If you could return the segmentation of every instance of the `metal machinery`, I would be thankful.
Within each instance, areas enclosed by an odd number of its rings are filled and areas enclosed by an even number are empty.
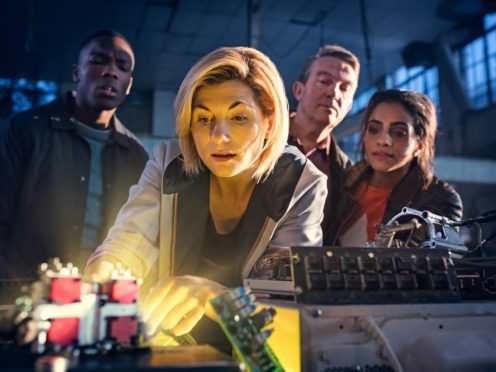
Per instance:
[[[18,297],[15,306],[9,306],[8,315],[0,318],[0,363],[5,369],[51,371],[108,369],[142,371],[156,370],[201,369],[220,371],[239,371],[241,364],[207,345],[182,345],[183,338],[160,334],[169,340],[173,337],[175,346],[165,348],[162,343],[155,344],[151,338],[146,337],[137,304],[139,296],[141,281],[119,266],[114,269],[109,279],[105,283],[84,282],[76,267],[69,264],[63,266],[57,258],[41,265],[39,271],[39,280],[31,284],[25,295]],[[281,371],[277,359],[265,342],[270,331],[261,330],[272,320],[273,311],[267,309],[255,314],[251,296],[241,288],[216,299],[215,306],[229,331],[233,347],[243,347],[239,354],[252,371]]]
[[[258,296],[256,304],[250,290],[238,288],[211,301],[220,323],[238,356],[248,369],[254,371],[323,371],[327,372],[368,371],[481,371],[496,370],[496,293],[494,284],[494,259],[490,257],[468,257],[471,252],[458,238],[457,227],[477,223],[490,217],[462,222],[453,222],[431,213],[405,208],[385,225],[379,227],[376,239],[366,247],[293,247],[285,262],[276,262],[291,271],[292,281],[273,281],[249,279],[244,282]],[[40,266],[40,280],[31,287],[31,292],[18,300],[16,320],[19,337],[34,340],[30,345],[35,354],[58,355],[74,350],[92,353],[129,347],[120,357],[129,358],[127,364],[140,359],[139,355],[130,353],[137,350],[143,335],[143,328],[137,309],[140,281],[118,267],[106,283],[84,283],[76,268],[54,261]],[[230,362],[219,364],[214,367],[237,371],[238,364]],[[157,352],[145,357],[144,366],[148,369]],[[188,355],[199,351],[198,346],[184,346]],[[48,359],[48,363],[53,367],[54,359]],[[484,244],[480,238],[477,250]],[[108,359],[109,365],[115,365],[113,359]]]
[[[379,227],[376,239],[365,247],[292,247],[291,255],[292,282],[267,284],[253,279],[246,280],[246,284],[267,299],[261,302],[275,307],[277,312],[272,326],[275,330],[268,342],[287,371],[346,371],[483,371],[496,370],[496,288],[488,284],[494,274],[494,257],[468,257],[471,252],[460,240],[457,233],[457,227],[495,218],[486,216],[468,221],[454,222],[431,213],[405,208],[385,225]],[[274,294],[278,297],[284,296],[292,300],[274,300]]]
[[[140,282],[127,271],[118,267],[113,271],[110,279],[103,284],[83,282],[77,268],[69,264],[64,267],[57,258],[40,266],[40,280],[33,284],[28,294],[18,298],[16,305],[18,310],[17,321],[20,327],[19,332],[27,339],[32,340],[32,350],[37,353],[54,352],[62,352],[75,349],[97,351],[101,349],[110,349],[118,345],[137,346],[143,330],[138,314],[137,301],[139,294]]]
[[[275,307],[277,311],[274,321],[274,333],[269,342],[287,370],[320,371],[459,371],[486,371],[496,369],[496,354],[492,351],[496,342],[496,301],[481,301],[463,302],[455,273],[447,249],[409,249],[328,247],[321,251],[306,247],[293,249],[293,271],[296,288],[296,304],[280,302]],[[291,349],[293,354],[298,353],[300,358],[283,359],[284,349]]]
[[[400,213],[395,216],[385,225],[378,226],[379,231],[371,246],[388,248],[392,247],[397,248],[410,248],[414,247],[431,249],[438,248],[445,248],[449,250],[454,257],[461,257],[468,252],[468,248],[461,242],[456,229],[457,223],[446,218],[432,213],[428,211],[420,211],[410,208],[404,207]]]

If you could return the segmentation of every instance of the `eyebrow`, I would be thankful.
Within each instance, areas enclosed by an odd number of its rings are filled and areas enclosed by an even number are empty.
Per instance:
[[[195,104],[193,107],[193,109],[199,108],[202,109],[206,111],[210,111],[207,107],[201,104]]]
[[[198,108],[208,111],[210,111],[211,110],[207,107],[200,103],[199,103],[195,105],[194,104],[193,109]],[[247,104],[241,101],[237,101],[230,105],[228,109],[230,110],[242,104],[246,104],[245,105]]]
[[[133,62],[133,58],[132,57],[128,52],[124,51],[118,51],[114,54],[116,55],[116,59],[132,63]],[[89,54],[91,57],[91,55],[104,58],[109,58],[112,53],[97,49],[93,49]]]
[[[101,57],[108,57],[109,53],[106,53],[102,51],[97,50],[94,50],[90,51],[89,55],[93,55]]]
[[[391,123],[390,126],[407,126],[408,128],[408,123],[400,121],[396,121]],[[382,126],[383,122],[376,119],[370,119],[369,121],[369,125],[371,123],[381,124]]]
[[[332,78],[336,78],[335,75],[330,73],[326,71],[317,71],[316,74],[317,76],[321,76],[323,75],[328,76]],[[353,84],[353,79],[344,79],[340,77],[338,77],[338,79],[344,82],[351,84]]]
[[[241,101],[237,101],[235,102],[229,106],[229,110],[234,108],[238,106],[239,105],[243,104],[247,105],[243,102]]]
[[[316,76],[328,76],[332,78],[334,78],[334,76],[330,73],[326,71],[317,71],[316,74]]]

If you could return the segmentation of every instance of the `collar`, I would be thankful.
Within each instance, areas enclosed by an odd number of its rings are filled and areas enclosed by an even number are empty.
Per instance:
[[[60,130],[76,130],[77,125],[75,121],[77,120],[72,114],[70,108],[70,100],[74,99],[75,92],[71,91],[68,91],[50,104],[50,123],[53,129]],[[108,140],[108,143],[115,143],[128,148],[132,148],[132,144],[128,135],[128,131],[114,113],[111,119],[109,127],[110,133]]]
[[[288,144],[295,146],[307,157],[311,156],[311,155],[317,151],[321,151],[325,152],[326,157],[328,157],[331,151],[331,143],[332,141],[331,136],[327,137],[323,140],[318,143],[317,143],[315,147],[305,152],[305,151],[301,143],[300,139],[296,137],[291,134],[289,134],[288,140]]]
[[[209,214],[210,178],[210,173],[204,165],[199,173],[193,176],[187,174],[183,171],[182,164],[183,158],[179,156],[169,164],[164,172],[162,180],[164,194],[170,194],[177,193],[177,220],[175,226],[175,246],[179,248],[176,252],[176,274],[180,275],[188,273],[188,268],[194,268],[198,261],[197,249],[202,246],[206,230]],[[249,202],[240,226],[238,242],[239,251],[252,253],[267,218],[278,221],[284,216],[291,203],[296,186],[304,169],[307,159],[298,151],[288,145],[279,159],[273,172],[264,180],[256,185]]]
[[[404,203],[405,200],[411,200],[414,196],[423,186],[425,178],[421,170],[416,161],[413,161],[408,172],[405,176],[396,186],[391,193],[389,200],[392,203]],[[372,168],[366,160],[362,160],[354,165],[347,171],[345,185],[347,188],[354,189],[363,179],[372,174]]]
[[[303,147],[299,138],[293,135],[292,131],[296,114],[295,112],[291,112],[289,116],[289,129],[288,144],[295,146],[307,157],[308,157],[317,151],[325,151],[325,155],[328,157],[331,149],[331,136],[325,138],[321,141],[316,144],[315,147],[307,151],[305,151]]]
[[[394,189],[390,196],[389,201],[392,206],[398,205],[400,211],[403,206],[404,207],[405,201],[409,201],[413,200],[415,195],[424,188],[425,177],[421,169],[418,165],[415,159],[412,163],[408,172],[405,176],[398,184]]]
[[[336,140],[334,136],[331,133],[330,140],[330,156],[332,160],[336,162],[338,166],[335,168],[344,170],[350,167],[352,164],[349,158],[342,150],[338,145]]]
[[[300,139],[292,134],[292,130],[294,122],[295,113],[290,113],[290,127],[288,139],[288,144],[296,146],[307,158],[317,151],[324,151],[327,158],[331,152],[331,142],[333,142],[332,136],[328,136],[321,141],[316,144],[315,147],[307,151],[305,151],[301,143]]]

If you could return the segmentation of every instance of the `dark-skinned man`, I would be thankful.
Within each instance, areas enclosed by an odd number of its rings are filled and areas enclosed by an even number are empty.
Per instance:
[[[115,31],[104,30],[91,35],[81,44],[77,61],[72,70],[72,78],[75,84],[75,90],[67,93],[49,104],[15,115],[7,122],[0,135],[0,250],[0,291],[2,295],[8,292],[13,280],[28,280],[36,276],[37,266],[51,257],[58,257],[64,262],[71,262],[80,266],[84,264],[87,257],[105,236],[117,213],[127,199],[129,187],[137,182],[147,160],[146,152],[135,136],[116,118],[115,111],[129,93],[132,85],[132,73],[135,65],[134,52],[125,38]]]

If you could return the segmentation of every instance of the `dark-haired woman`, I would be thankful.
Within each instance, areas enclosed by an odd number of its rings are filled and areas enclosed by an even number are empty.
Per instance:
[[[435,139],[437,128],[437,120],[434,106],[427,96],[417,92],[398,90],[388,90],[374,93],[362,118],[362,131],[364,159],[353,166],[347,172],[345,181],[340,191],[340,203],[336,205],[330,218],[330,225],[324,229],[324,243],[329,245],[356,246],[365,246],[366,242],[374,239],[378,224],[386,223],[404,207],[422,210],[427,210],[454,220],[460,219],[462,215],[462,203],[460,197],[453,188],[435,176],[432,167],[435,150]]]

